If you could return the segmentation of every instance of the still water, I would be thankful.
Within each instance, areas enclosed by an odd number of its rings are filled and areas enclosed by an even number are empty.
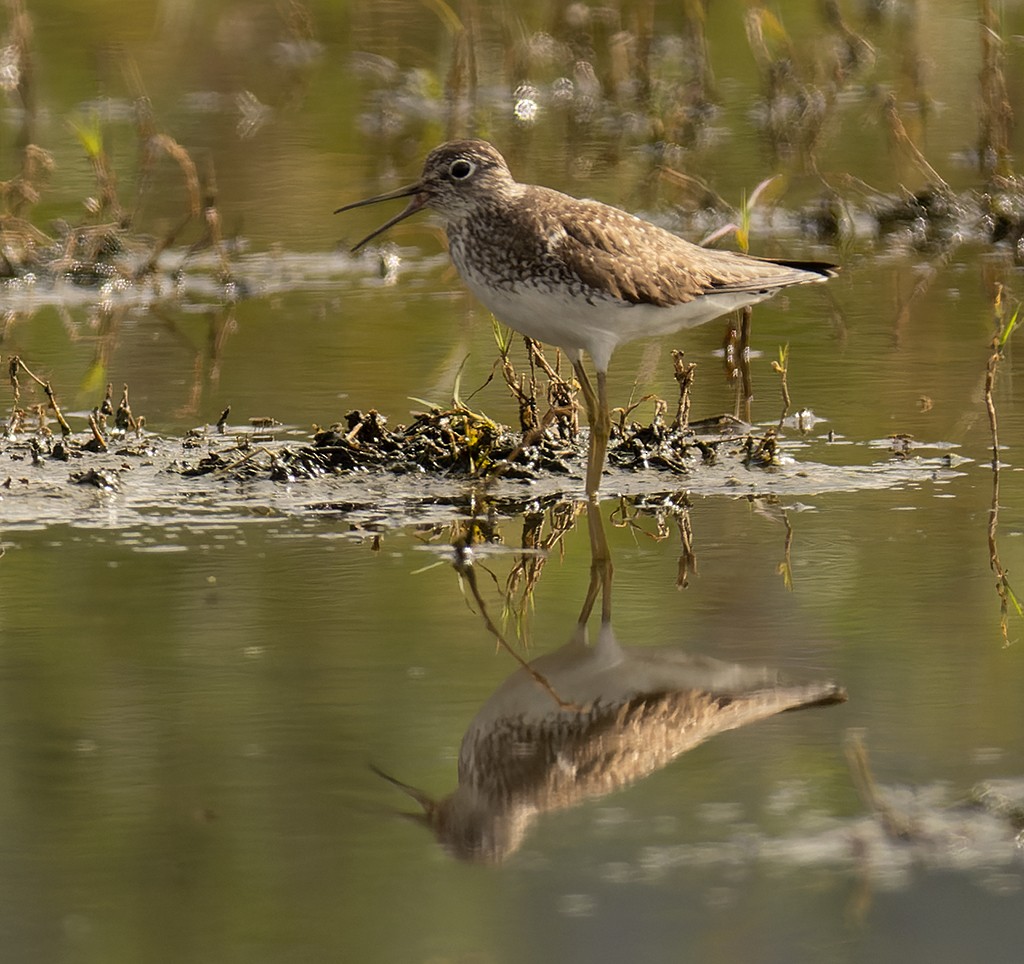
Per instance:
[[[322,491],[273,483],[242,499],[231,483],[194,501],[184,479],[164,501],[98,491],[64,504],[68,467],[1,457],[0,586],[0,941],[10,961],[1015,961],[1024,940],[1024,873],[1017,824],[966,805],[973,787],[1002,780],[1019,805],[1024,774],[1024,624],[1010,603],[1004,640],[992,545],[1014,589],[1024,565],[1023,403],[1013,336],[994,385],[1002,447],[996,525],[985,383],[997,282],[1012,307],[1024,286],[1010,246],[990,244],[972,221],[955,244],[882,234],[851,200],[850,231],[836,244],[815,243],[795,216],[822,193],[805,149],[778,151],[758,126],[763,94],[740,3],[711,3],[705,30],[717,108],[689,143],[662,102],[687,87],[688,20],[671,4],[594,8],[589,35],[600,98],[579,70],[585,5],[415,4],[97,4],[86,20],[73,5],[32,2],[37,139],[57,163],[31,221],[80,220],[96,179],[68,120],[98,114],[125,200],[140,186],[131,104],[143,85],[159,124],[216,176],[217,202],[241,291],[219,284],[201,252],[181,298],[108,300],[89,291],[5,290],[1,348],[52,381],[78,432],[109,381],[128,384],[149,431],[174,438],[232,408],[232,423],[270,415],[296,438],[359,407],[407,422],[411,409],[483,387],[497,357],[489,318],[461,288],[426,217],[395,232],[390,246],[351,259],[344,246],[379,223],[374,212],[332,217],[340,204],[408,182],[451,124],[444,92],[460,85],[451,13],[477,37],[473,129],[500,144],[520,177],[625,206],[699,237],[721,222],[694,214],[654,171],[660,162],[702,178],[733,205],[771,173],[789,176],[778,209],[753,211],[752,251],[841,261],[837,280],[757,307],[753,330],[753,421],[769,426],[782,409],[775,361],[786,344],[792,405],[825,421],[784,435],[796,460],[843,469],[769,499],[770,478],[755,469],[710,492],[695,478],[666,475],[654,488],[689,512],[626,519],[611,478],[601,507],[615,564],[613,628],[623,649],[673,647],[743,668],[769,667],[797,680],[838,680],[849,702],[788,713],[720,734],[620,790],[529,813],[520,837],[491,861],[459,861],[438,844],[416,799],[372,768],[436,801],[455,791],[462,736],[516,663],[494,643],[479,603],[532,660],[569,643],[588,587],[590,547],[584,513],[552,547],[532,596],[503,619],[503,588],[518,558],[502,551],[478,558],[479,601],[440,552],[470,510],[470,486],[457,481],[425,524],[312,509]],[[887,146],[878,84],[898,93],[910,132],[955,191],[981,184],[964,155],[976,141],[977,5],[918,2],[874,20],[856,3],[842,11],[875,48],[875,61],[843,89],[812,153],[832,185],[846,172],[884,192],[921,188],[920,171]],[[693,417],[734,411],[737,391],[723,376],[722,325],[617,352],[608,385],[614,405],[651,393],[674,400],[670,347],[698,364]],[[671,151],[639,115],[617,55],[651,17],[654,99]],[[137,228],[161,238],[180,214],[181,175],[169,161],[146,183]],[[816,6],[793,2],[777,8],[805,78],[828,58]],[[911,829],[894,841],[859,792],[847,749],[860,740],[882,797]],[[515,405],[495,379],[472,397],[472,407],[512,423]],[[10,98],[0,147],[8,177],[19,169],[19,106]],[[518,69],[537,90],[534,120],[514,119],[511,77]],[[524,517],[497,512],[501,543],[522,546]],[[679,587],[685,517],[697,566]],[[1019,48],[1007,43],[1009,90],[1020,89]],[[1006,7],[1003,36],[1024,34],[1020,11]],[[193,224],[167,257],[180,259],[202,232]],[[18,487],[51,493],[29,514]],[[912,435],[922,448],[893,451],[897,434]],[[565,103],[568,79],[591,101]],[[583,480],[570,477],[563,496],[579,497]]]

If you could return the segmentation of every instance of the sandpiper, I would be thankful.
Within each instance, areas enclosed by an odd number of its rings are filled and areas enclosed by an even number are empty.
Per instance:
[[[588,799],[599,798],[652,774],[716,734],[758,722],[785,711],[841,703],[848,699],[844,689],[831,680],[788,681],[771,670],[723,662],[674,647],[621,646],[608,623],[602,625],[596,644],[589,646],[585,626],[578,626],[568,644],[531,662],[508,678],[477,712],[462,741],[458,761],[458,788],[441,801],[374,768],[378,774],[413,797],[423,809],[422,816],[407,815],[430,829],[453,856],[468,861],[498,863],[520,848],[529,829],[540,815],[576,806]],[[552,701],[549,691],[572,703],[560,707]],[[547,682],[548,691],[536,685],[538,674]]]
[[[520,333],[563,350],[572,363],[585,403],[590,429],[586,489],[588,498],[596,500],[611,428],[605,380],[613,351],[624,342],[694,327],[732,311],[765,300],[785,287],[826,280],[835,274],[835,266],[822,262],[773,260],[699,247],[649,222],[600,202],[572,197],[545,187],[516,182],[501,154],[485,140],[460,140],[442,144],[427,155],[419,181],[403,188],[340,207],[336,212],[410,196],[406,208],[353,247],[353,251],[419,210],[430,207],[445,221],[450,256],[466,285],[498,319]],[[590,355],[598,377],[596,394],[583,367],[583,353]]]

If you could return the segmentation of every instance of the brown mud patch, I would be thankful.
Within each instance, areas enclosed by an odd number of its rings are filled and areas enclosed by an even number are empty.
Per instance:
[[[0,441],[0,514],[8,528],[65,524],[114,528],[143,523],[162,525],[200,520],[244,521],[267,516],[329,514],[361,527],[387,529],[410,524],[444,523],[471,513],[483,498],[492,514],[513,515],[530,507],[583,498],[585,432],[568,439],[551,427],[527,446],[519,433],[463,410],[434,410],[392,430],[378,413],[350,413],[345,422],[310,434],[278,425],[271,431],[202,429],[177,438],[140,430],[106,433],[106,450],[97,445],[94,431],[59,437],[44,431],[17,431]],[[724,427],[716,420],[713,430],[698,423],[681,432],[652,423],[616,430],[602,487],[603,498],[625,497],[642,504],[692,496],[769,497],[798,500],[826,492],[875,490],[944,483],[959,475],[963,460],[949,444],[922,445],[906,438],[857,442],[824,436],[788,440],[727,419]]]

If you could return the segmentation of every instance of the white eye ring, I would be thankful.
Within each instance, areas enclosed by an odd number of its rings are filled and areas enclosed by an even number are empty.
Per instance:
[[[463,158],[459,158],[451,163],[449,170],[449,174],[456,180],[464,180],[470,177],[476,171],[476,165],[472,162]]]

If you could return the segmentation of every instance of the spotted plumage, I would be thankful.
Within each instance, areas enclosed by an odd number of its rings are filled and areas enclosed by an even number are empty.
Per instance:
[[[832,681],[790,682],[768,669],[726,663],[671,647],[621,647],[609,624],[604,624],[595,645],[589,646],[581,626],[567,645],[538,658],[509,677],[482,706],[468,727],[460,746],[457,789],[440,801],[386,776],[413,796],[424,809],[422,821],[451,853],[464,860],[499,863],[520,847],[536,817],[607,795],[652,774],[715,735],[764,720],[781,712],[846,701],[846,692]],[[537,685],[535,673],[570,706],[556,706],[547,690]]]
[[[835,267],[819,262],[777,261],[699,247],[651,223],[600,202],[575,198],[548,188],[516,182],[500,152],[483,140],[463,140],[442,144],[427,156],[420,179],[408,187],[343,207],[339,211],[401,197],[412,198],[404,210],[358,244],[357,248],[423,207],[436,211],[444,219],[451,258],[468,287],[499,320],[527,336],[563,349],[572,361],[582,388],[592,429],[587,494],[596,495],[607,440],[608,408],[604,390],[605,377],[614,350],[628,340],[691,328],[734,310],[766,299],[785,287],[828,280]],[[582,354],[590,355],[598,374],[598,393],[593,392],[582,365]]]

